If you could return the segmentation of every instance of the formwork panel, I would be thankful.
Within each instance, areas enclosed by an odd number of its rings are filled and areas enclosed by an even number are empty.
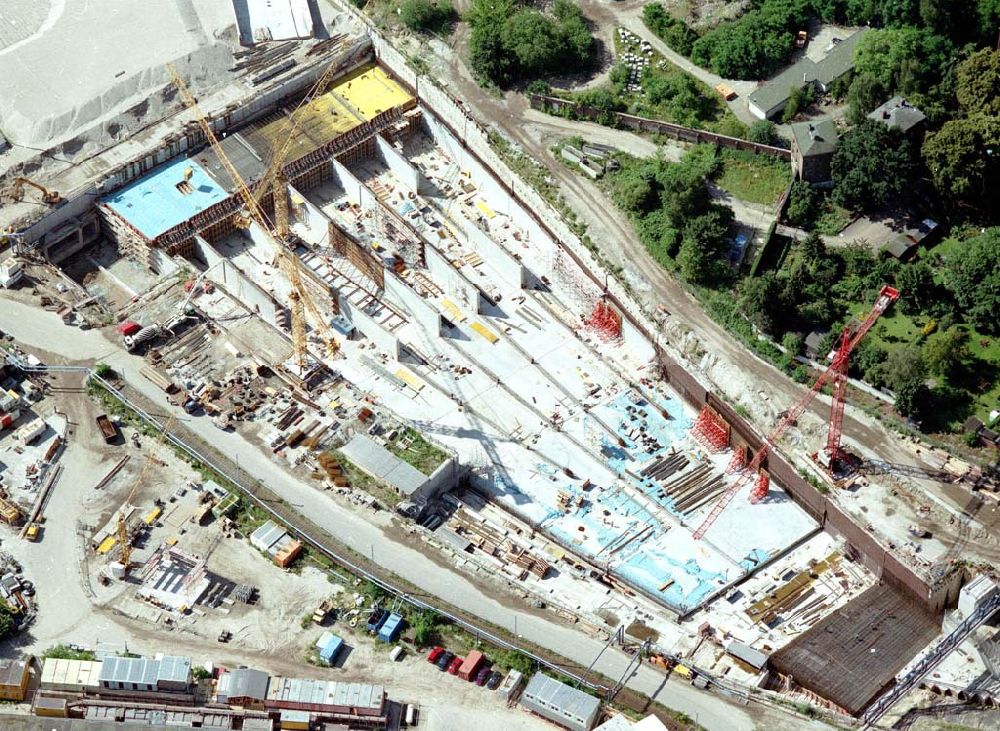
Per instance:
[[[885,583],[871,588],[827,616],[805,633],[771,656],[771,665],[778,672],[791,677],[798,684],[833,702],[855,716],[890,684],[897,673],[940,632],[938,620],[907,593]]]

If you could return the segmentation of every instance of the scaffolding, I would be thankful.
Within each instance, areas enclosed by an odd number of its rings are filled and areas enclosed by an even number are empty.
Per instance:
[[[747,449],[746,445],[741,445],[735,448],[731,458],[725,470],[725,474],[735,474],[742,471],[747,466]]]
[[[729,427],[725,420],[710,407],[706,406],[700,412],[691,429],[691,435],[707,450],[711,452],[721,452],[729,446],[729,440],[730,436]]]
[[[592,312],[585,322],[587,328],[607,342],[617,341],[621,339],[622,325],[621,315],[602,297],[596,303]]]

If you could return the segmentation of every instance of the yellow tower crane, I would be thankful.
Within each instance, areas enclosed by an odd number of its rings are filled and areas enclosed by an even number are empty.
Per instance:
[[[289,222],[286,180],[282,170],[288,153],[294,141],[300,125],[301,112],[318,94],[322,94],[339,67],[340,58],[334,58],[300,103],[289,115],[291,126],[286,135],[282,144],[274,147],[268,166],[260,180],[255,186],[254,195],[258,202],[262,201],[269,190],[274,189],[275,230],[279,238],[284,240],[289,232]]]
[[[125,573],[129,571],[131,558],[132,546],[131,537],[128,533],[127,521],[125,515],[126,509],[131,503],[139,487],[143,484],[152,465],[158,461],[155,456],[155,452],[164,441],[175,420],[175,415],[171,415],[160,434],[155,443],[155,448],[149,449],[146,453],[144,462],[125,501],[119,511],[116,530],[116,539],[119,546],[119,558],[124,567]]]
[[[196,100],[172,65],[168,64],[166,68],[172,81],[177,88],[186,106],[193,110],[199,125],[236,188],[246,208],[245,212],[236,215],[241,219],[249,218],[261,227],[275,251],[279,264],[290,282],[289,305],[292,323],[292,339],[295,358],[300,371],[304,371],[308,352],[306,332],[305,310],[311,315],[330,356],[335,355],[339,349],[339,343],[318,307],[304,287],[301,274],[302,264],[298,258],[276,234],[262,207],[225,153],[204,113],[199,108]]]

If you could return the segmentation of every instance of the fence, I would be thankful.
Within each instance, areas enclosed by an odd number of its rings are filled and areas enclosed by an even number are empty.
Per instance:
[[[557,97],[537,94],[530,94],[531,107],[540,111],[568,112],[577,117],[591,120],[612,119],[620,126],[639,131],[660,134],[691,143],[708,143],[733,149],[755,152],[791,161],[791,152],[787,149],[763,144],[698,129],[614,111],[606,111]]]
[[[217,464],[172,433],[166,432],[165,439],[193,460],[211,469],[234,487],[257,508],[264,511],[277,522],[288,527],[289,531],[302,541],[354,575],[368,580],[383,590],[418,609],[433,611],[471,633],[501,648],[519,652],[541,665],[595,691],[606,693],[610,690],[608,686],[594,682],[501,637],[449,611],[414,596],[373,573],[330,547],[317,537],[293,525],[268,502],[257,496],[253,489],[231,475]],[[78,373],[100,386],[157,432],[163,432],[166,426],[132,401],[118,389],[90,368],[81,366],[32,366],[9,354],[8,362],[23,371],[30,373]]]

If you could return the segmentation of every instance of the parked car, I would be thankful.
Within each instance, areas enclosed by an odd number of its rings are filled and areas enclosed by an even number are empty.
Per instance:
[[[503,675],[499,672],[495,671],[490,672],[490,673],[486,683],[486,687],[490,690],[494,690],[499,686],[503,679]]]
[[[480,686],[484,686],[486,683],[491,673],[491,667],[488,665],[484,665],[477,673],[474,678],[474,682]]]
[[[436,663],[443,653],[445,652],[443,647],[439,646],[435,646],[428,654],[427,660],[431,663]]]
[[[457,674],[459,668],[465,659],[457,655],[451,661],[447,668],[447,672],[453,675]]]
[[[439,670],[443,672],[446,670],[454,658],[455,654],[449,651],[445,651],[439,658],[436,664]]]

